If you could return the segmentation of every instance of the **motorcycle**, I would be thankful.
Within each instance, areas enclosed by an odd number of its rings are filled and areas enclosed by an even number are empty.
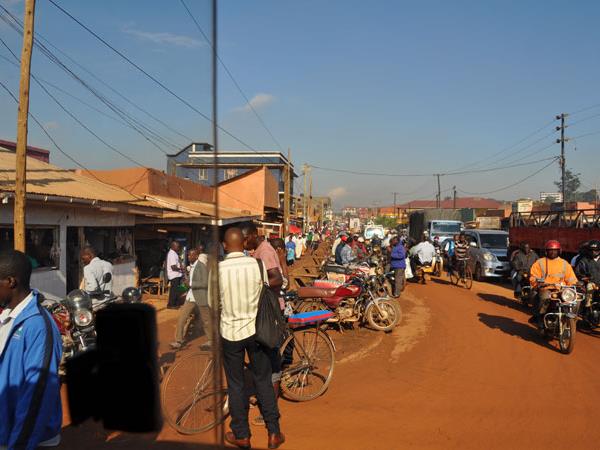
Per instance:
[[[530,280],[530,275],[528,271],[522,271],[521,274],[522,279],[521,284],[521,292],[519,298],[524,306],[529,306],[533,304],[533,299],[534,291],[531,285]]]
[[[434,272],[435,267],[433,261],[429,263],[423,264],[417,261],[415,267],[414,277],[416,281],[422,284],[426,284],[426,276],[429,275],[431,276]]]
[[[559,284],[544,284],[539,285],[539,290],[548,290],[550,294],[550,301],[548,309],[543,318],[544,327],[542,331],[544,335],[547,339],[558,339],[560,351],[565,354],[569,354],[574,350],[578,306],[582,299],[583,295],[577,291],[576,286],[567,286]]]
[[[583,300],[580,306],[579,316],[593,329],[600,327],[600,286],[587,280],[586,279],[584,286]]]
[[[351,283],[341,284],[328,280],[316,280],[313,286],[301,287],[294,293],[288,293],[288,296],[296,296],[296,311],[300,312],[327,309],[334,313],[334,317],[327,320],[327,323],[337,323],[342,330],[341,324],[352,325],[358,322],[361,326],[367,323],[374,329],[380,331],[391,331],[400,321],[399,307],[391,299],[375,297],[366,283],[359,278],[354,278]],[[370,282],[373,283],[376,276],[372,276]]]

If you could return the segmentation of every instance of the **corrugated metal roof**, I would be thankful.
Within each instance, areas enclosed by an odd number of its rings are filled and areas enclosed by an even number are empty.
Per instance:
[[[137,200],[138,198],[119,187],[106,184],[95,179],[79,175],[73,171],[65,169],[28,157],[27,162],[27,192],[35,194],[112,202],[128,202]],[[16,155],[8,151],[0,151],[0,191],[14,192],[15,188],[16,162]]]
[[[190,215],[214,217],[214,204],[196,201],[191,201],[155,195],[145,195],[147,200],[156,202],[158,204],[166,208],[171,209]],[[219,209],[219,214],[220,218],[225,219],[250,216],[254,215],[251,211],[228,207],[221,206]]]

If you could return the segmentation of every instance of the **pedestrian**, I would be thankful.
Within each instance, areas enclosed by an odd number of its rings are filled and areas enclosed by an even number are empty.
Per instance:
[[[391,251],[390,258],[391,256],[390,268],[394,271],[395,283],[393,291],[393,296],[398,299],[405,286],[406,255],[404,244],[401,243],[397,236],[393,236],[390,242]]]
[[[259,299],[263,285],[268,282],[269,275],[267,270],[263,270],[263,278],[258,264],[265,264],[243,254],[245,238],[240,228],[232,227],[225,232],[224,244],[227,255],[219,265],[220,302],[221,318],[220,332],[222,339],[223,365],[228,388],[229,407],[231,416],[231,432],[225,433],[225,441],[240,448],[250,448],[251,433],[248,420],[249,400],[245,388],[244,371],[246,354],[247,355],[257,395],[259,407],[268,431],[268,447],[272,449],[279,448],[286,439],[280,429],[279,420],[280,416],[271,380],[272,373],[269,350],[258,343],[255,338],[256,331],[255,326]]]
[[[56,325],[49,313],[42,307],[38,292],[30,288],[30,281],[32,266],[27,256],[23,252],[11,250],[0,254],[0,310],[0,349],[0,448],[33,450],[41,446],[57,446],[60,442],[62,416],[59,375],[58,370],[62,354],[62,341]]]
[[[191,264],[189,274],[189,289],[186,295],[186,299],[180,310],[178,320],[176,331],[176,341],[170,344],[171,348],[176,350],[181,348],[185,341],[184,331],[185,324],[189,317],[193,315],[193,323],[196,328],[202,327],[202,332],[207,338],[207,342],[201,346],[201,350],[210,350],[211,346],[212,333],[211,320],[212,315],[208,305],[208,271],[206,254],[204,252],[204,247],[200,244],[199,247],[190,249],[188,253],[188,259]],[[206,258],[200,259],[201,254]]]
[[[286,243],[286,258],[287,266],[291,266],[294,264],[296,252],[296,245],[294,241],[293,240],[293,234],[290,234]]]
[[[277,253],[279,260],[282,273],[283,280],[282,289],[286,289],[289,284],[289,275],[288,268],[286,262],[286,254],[285,243],[282,238],[275,238],[271,239],[270,243]]]
[[[242,227],[242,231],[244,238],[244,248],[248,251],[253,251],[253,257],[263,263],[266,269],[270,288],[279,300],[281,311],[283,311],[285,305],[281,291],[283,284],[283,275],[281,265],[276,251],[270,243],[265,239],[259,242],[258,231],[256,226],[250,223]],[[281,359],[279,353],[279,348],[268,349],[271,365],[272,376],[271,379],[276,400],[276,402],[279,396],[281,375]],[[260,416],[253,421],[253,424],[265,425],[264,418]]]
[[[171,242],[169,251],[166,258],[166,267],[167,277],[170,284],[169,291],[169,295],[167,309],[178,309],[180,305],[179,294],[180,296],[179,287],[182,281],[184,271],[181,265],[179,255],[180,247],[180,243],[175,240]]]
[[[86,246],[81,250],[80,259],[84,265],[83,272],[83,289],[88,292],[99,291],[112,291],[112,279],[113,267],[111,263],[99,258],[95,249],[91,246]],[[110,280],[105,281],[105,274],[111,274]]]

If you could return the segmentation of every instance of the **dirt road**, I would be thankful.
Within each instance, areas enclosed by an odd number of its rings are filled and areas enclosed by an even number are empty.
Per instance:
[[[302,404],[281,402],[282,426],[288,437],[286,449],[403,449],[407,448],[464,449],[565,449],[590,449],[599,447],[600,431],[595,419],[600,398],[599,335],[578,334],[574,353],[566,357],[547,345],[527,322],[528,315],[512,298],[509,289],[488,283],[476,283],[471,291],[448,285],[443,281],[433,281],[424,286],[410,284],[405,297],[401,300],[405,315],[403,323],[393,334],[375,338],[371,335],[363,342],[356,342],[357,350],[342,357],[329,390],[321,399]],[[65,447],[74,448],[86,436],[95,438],[85,440],[89,448],[142,448],[151,447],[182,448],[184,443],[211,443],[212,434],[183,438],[167,428],[157,436],[136,437],[106,434],[90,428],[77,431],[65,430]],[[254,427],[253,448],[266,448],[265,431]],[[113,445],[103,443],[107,436]]]

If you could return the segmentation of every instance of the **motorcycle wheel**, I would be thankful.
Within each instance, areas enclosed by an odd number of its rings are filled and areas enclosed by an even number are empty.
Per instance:
[[[575,342],[576,326],[576,319],[572,318],[562,317],[562,332],[559,337],[559,341],[560,351],[564,354],[569,354],[573,351]]]
[[[297,311],[299,313],[301,313],[314,311],[326,309],[324,305],[320,302],[312,301],[304,301],[298,306]]]
[[[378,331],[382,331],[387,332],[392,330],[399,323],[399,318],[397,311],[391,301],[379,301],[379,307],[382,311],[384,315],[381,315],[375,306],[371,306],[366,312],[367,320],[370,327]]]
[[[470,290],[472,288],[473,282],[473,276],[471,270],[467,265],[465,268],[465,276],[464,280],[465,288]]]

